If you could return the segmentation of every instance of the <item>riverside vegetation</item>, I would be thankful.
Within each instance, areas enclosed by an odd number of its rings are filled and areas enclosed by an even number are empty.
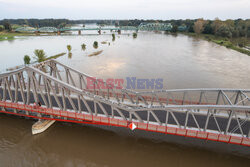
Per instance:
[[[136,19],[132,20],[115,20],[115,26],[138,26],[142,23],[170,23],[172,26],[171,33],[177,33],[181,32],[187,35],[198,37],[203,39],[211,41],[215,43],[240,52],[245,54],[250,55],[250,19],[239,19],[231,20],[233,19],[221,20],[218,17],[213,20],[206,20],[202,18],[198,19],[191,19],[181,20],[183,19],[175,20],[140,20]],[[67,25],[74,24],[80,24],[93,23],[109,25],[112,20],[79,20],[57,19],[5,19],[0,21],[0,41],[5,40],[11,40],[15,39],[15,36],[30,36],[36,34],[28,33],[19,33],[13,32],[14,29],[22,26],[41,27],[46,26],[50,26],[54,27],[61,28]],[[116,36],[112,35],[112,39],[114,40]]]

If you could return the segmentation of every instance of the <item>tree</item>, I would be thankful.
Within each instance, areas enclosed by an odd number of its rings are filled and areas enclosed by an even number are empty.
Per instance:
[[[24,58],[24,63],[26,64],[30,64],[30,60],[31,60],[29,56],[27,55],[25,55]]]
[[[172,33],[176,33],[178,30],[178,26],[176,25],[174,25],[171,30]]]
[[[4,28],[1,24],[0,26],[0,31],[3,31],[4,29]]]
[[[36,49],[34,52],[35,55],[34,60],[35,58],[37,62],[42,62],[46,60],[46,56],[44,50],[42,50]]]
[[[230,29],[227,25],[223,24],[225,25],[220,26],[216,33],[216,35],[223,37],[231,38],[232,37],[232,33]]]
[[[93,46],[96,50],[98,47],[98,42],[96,41],[94,41]]]
[[[194,24],[195,23],[191,24],[188,28],[188,32],[189,32],[193,33],[194,31],[194,27],[193,29]]]
[[[3,24],[5,30],[10,31],[12,30],[11,25],[9,22],[5,21]]]
[[[112,34],[112,41],[115,41],[115,34]]]
[[[66,23],[60,23],[58,26],[58,28],[62,28],[66,27]]]
[[[213,34],[213,29],[211,25],[212,23],[213,22],[209,21],[205,24],[204,29],[202,33],[207,34]]]
[[[83,43],[81,46],[82,50],[84,51],[86,49],[86,45]]]
[[[220,18],[215,18],[215,19],[212,24],[213,25],[211,25],[213,29],[213,33],[216,34],[216,33],[222,24],[222,21],[218,19]]]
[[[71,45],[67,45],[68,52],[71,52],[72,48]]]
[[[198,19],[194,24],[194,32],[198,34],[202,33],[204,29],[204,27],[205,23],[207,22],[202,19]]]
[[[137,38],[137,33],[134,32],[133,34],[133,38]]]

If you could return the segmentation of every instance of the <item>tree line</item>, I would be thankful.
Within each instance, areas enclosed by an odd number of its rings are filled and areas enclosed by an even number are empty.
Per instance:
[[[242,20],[244,19],[239,19],[233,20],[229,19],[224,21],[217,18],[213,20],[207,20],[200,18],[202,19],[191,19],[181,20],[183,19],[175,20],[145,20],[141,19],[127,20],[79,20],[57,19],[8,19],[0,20],[0,31],[5,29],[6,30],[12,30],[11,24],[24,25],[34,27],[44,27],[48,26],[60,28],[64,27],[70,24],[84,24],[93,23],[110,25],[123,26],[138,26],[142,23],[148,23],[146,22],[155,23],[171,23],[173,27],[171,32],[176,32],[181,31],[190,32],[200,34],[210,34],[222,37],[233,38],[241,37],[248,38],[250,37],[250,19]],[[179,29],[180,26],[184,27],[184,29]]]

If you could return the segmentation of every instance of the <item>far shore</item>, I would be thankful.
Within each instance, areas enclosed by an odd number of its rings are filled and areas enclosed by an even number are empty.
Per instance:
[[[219,45],[224,46],[231,49],[235,50],[239,52],[247,55],[250,56],[250,46],[246,47],[239,47],[237,44],[237,38],[228,39],[228,38],[217,37],[217,36],[209,34],[201,34],[182,32],[178,32],[178,33],[202,39],[213,42]],[[38,33],[20,32],[11,32],[3,31],[1,32],[0,33],[0,41],[9,40],[14,40],[16,36],[38,36],[42,35],[49,36],[54,36],[58,34],[56,33]],[[248,41],[250,40],[249,38]]]

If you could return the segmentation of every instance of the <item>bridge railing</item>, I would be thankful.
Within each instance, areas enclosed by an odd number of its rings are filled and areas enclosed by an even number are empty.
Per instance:
[[[133,123],[136,127],[136,129],[150,131],[160,133],[189,137],[207,140],[218,141],[227,143],[236,144],[247,146],[250,146],[250,138],[244,136],[236,135],[233,133],[225,134],[212,130],[207,130],[203,131],[192,128],[186,127],[185,129],[181,127],[171,125],[171,124],[166,125],[162,124],[161,125],[148,122],[142,122],[134,121],[134,119],[130,120],[126,120],[120,119],[116,117],[106,117],[99,115],[90,115],[86,113],[77,113],[68,111],[64,111],[56,109],[50,109],[42,107],[39,107],[15,103],[0,101],[0,107],[4,107],[6,110],[0,111],[0,112],[5,113],[17,115],[26,116],[39,119],[47,119],[59,121],[73,122],[77,123],[92,124],[104,125],[109,126],[115,126],[127,128],[129,127],[129,124]],[[9,108],[19,110],[25,110],[26,114],[17,112],[12,112],[7,109]],[[46,115],[50,115],[50,117],[45,117]],[[34,113],[30,114],[26,112]]]
[[[250,109],[249,102],[249,90],[213,89],[197,89],[167,90],[148,92],[136,92],[131,90],[119,89],[110,89],[113,96],[102,93],[105,91],[93,92],[84,89],[81,85],[84,85],[84,79],[89,76],[53,60],[45,62],[32,66],[28,66],[8,73],[0,74],[0,100],[5,102],[10,101],[14,103],[20,103],[28,105],[39,102],[48,109],[57,108],[61,111],[71,111],[74,113],[81,113],[85,112],[91,115],[102,115],[106,117],[118,117],[123,120],[128,121],[132,121],[140,123],[152,123],[161,126],[175,126],[183,129],[190,128],[194,128],[200,131],[213,130],[217,131],[221,134],[226,134],[230,133],[245,136],[249,136],[249,113]],[[193,103],[193,99],[198,99],[198,103]],[[60,73],[63,68],[66,73]],[[64,78],[61,74],[66,74]],[[126,96],[126,99],[120,96]]]
[[[96,78],[83,73],[63,64],[58,62],[54,60],[51,60],[37,66],[35,67],[42,69],[42,67],[48,68],[50,75],[62,81],[80,89],[89,92],[107,99],[111,99],[117,102],[127,102],[134,105],[157,106],[167,105],[171,104],[178,105],[208,105],[206,104],[215,105],[237,105],[250,106],[250,90],[232,89],[185,89],[150,91],[137,92],[133,90],[124,89],[119,85],[110,84]]]

